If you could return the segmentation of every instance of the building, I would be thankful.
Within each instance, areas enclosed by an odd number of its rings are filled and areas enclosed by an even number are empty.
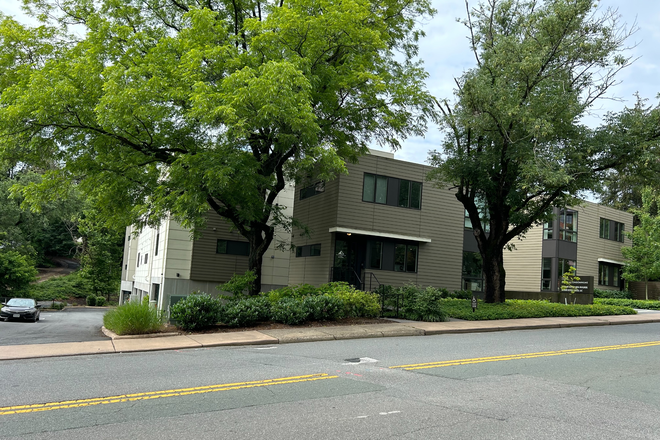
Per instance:
[[[361,158],[358,164],[347,164],[349,173],[329,182],[310,182],[297,188],[293,215],[310,228],[310,236],[294,233],[292,240],[297,252],[290,259],[289,284],[307,283],[317,285],[330,281],[347,281],[370,291],[382,284],[400,286],[407,283],[480,292],[484,289],[480,257],[469,219],[451,190],[426,181],[426,175],[431,168],[425,165],[395,160],[392,153],[374,151]],[[507,273],[507,291],[532,292],[560,290],[562,274],[571,266],[577,267],[577,274],[586,279],[593,276],[597,288],[622,289],[620,272],[623,261],[620,247],[631,245],[622,232],[632,228],[632,214],[588,202],[578,207],[563,209],[555,208],[555,220],[550,224],[531,228],[522,240],[515,241],[515,250],[505,253],[505,269]]]
[[[248,270],[248,244],[246,239],[231,229],[229,224],[214,212],[208,211],[206,229],[198,239],[192,240],[191,232],[172,220],[165,220],[156,228],[144,228],[139,232],[131,226],[126,231],[122,273],[120,303],[129,299],[141,301],[145,296],[160,309],[167,309],[172,298],[187,295],[194,291],[202,291],[208,293],[217,293],[216,286],[228,281],[235,272],[241,274]],[[288,244],[290,240],[290,235],[281,230],[276,230],[276,237],[264,256],[262,272],[262,289],[266,291],[288,285],[289,258],[290,250],[276,250],[277,244],[282,241]],[[290,216],[293,212],[293,185],[289,185],[279,195],[275,202],[285,208],[285,213]]]
[[[481,260],[470,222],[452,190],[439,187],[425,179],[430,166],[397,160],[392,153],[373,151],[354,164],[347,164],[348,173],[328,182],[311,180],[294,188],[290,186],[279,196],[278,203],[309,229],[309,235],[298,229],[290,235],[278,231],[280,241],[292,241],[295,251],[277,251],[273,244],[265,256],[262,275],[263,290],[304,283],[317,286],[330,281],[346,281],[365,290],[374,290],[380,285],[402,286],[409,283],[455,290],[464,289],[479,293],[484,289]],[[505,253],[507,292],[557,292],[561,286],[561,277],[571,265],[577,268],[577,275],[585,279],[593,278],[595,288],[621,289],[623,285],[620,274],[623,258],[620,247],[631,245],[622,232],[632,229],[632,215],[621,211],[584,201],[580,207],[556,209],[553,223],[532,227],[521,240],[514,240],[515,249]],[[193,291],[215,292],[217,285],[226,282],[235,273],[244,273],[247,269],[247,242],[215,213],[209,213],[207,227],[201,238],[193,241],[189,232],[173,221],[165,221],[156,229],[146,228],[135,235],[131,228],[127,229],[122,278],[122,297],[140,299],[146,296],[161,309],[167,309],[172,296],[186,295]]]

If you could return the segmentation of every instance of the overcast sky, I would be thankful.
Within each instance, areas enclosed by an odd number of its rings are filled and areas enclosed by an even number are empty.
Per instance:
[[[622,99],[621,102],[609,100],[599,102],[594,109],[595,116],[588,118],[589,125],[598,125],[599,117],[609,111],[619,111],[625,106],[634,105],[634,93],[639,92],[641,96],[649,99],[649,103],[657,104],[657,95],[660,91],[660,3],[656,0],[600,0],[601,8],[616,8],[622,17],[621,21],[629,26],[635,24],[640,29],[628,40],[631,46],[637,45],[630,52],[630,56],[638,58],[633,65],[621,72],[617,78],[622,82],[612,90],[610,96]],[[460,76],[463,71],[474,66],[474,59],[469,49],[466,28],[455,20],[465,17],[465,0],[434,0],[434,7],[437,11],[436,16],[422,24],[427,36],[420,42],[420,55],[429,74],[427,85],[432,94],[439,99],[452,98],[454,84],[454,78]],[[413,162],[425,163],[429,151],[439,147],[443,134],[433,125],[424,138],[411,138],[404,141],[403,148],[395,153],[396,158]],[[20,0],[0,0],[0,9],[4,14],[16,16],[20,20]],[[470,4],[474,5],[478,1],[470,0]]]

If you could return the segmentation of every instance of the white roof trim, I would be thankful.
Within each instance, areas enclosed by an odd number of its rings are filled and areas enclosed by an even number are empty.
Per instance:
[[[339,227],[331,227],[328,232],[335,232],[356,234],[363,235],[379,237],[388,238],[398,239],[421,242],[430,243],[432,240],[428,238],[389,233],[383,232],[364,230],[355,229],[351,228]]]
[[[598,262],[612,263],[613,264],[622,265],[622,266],[626,264],[626,263],[618,261],[606,259],[604,258],[598,258]]]

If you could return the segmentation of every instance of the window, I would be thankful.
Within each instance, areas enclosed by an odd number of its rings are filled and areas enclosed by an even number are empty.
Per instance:
[[[216,247],[216,253],[219,254],[235,255],[244,256],[249,256],[249,243],[247,242],[218,239]]]
[[[379,241],[368,241],[367,244],[368,264],[368,268],[373,269],[382,269],[382,255],[383,243]]]
[[[394,270],[400,272],[417,272],[418,245],[396,244],[394,251]]]
[[[311,185],[306,187],[300,190],[300,200],[301,200],[323,193],[325,190],[325,181],[319,181]]]
[[[475,199],[475,204],[480,214],[480,218],[483,230],[487,233],[490,231],[489,214],[485,204],[481,198],[478,195]],[[464,227],[467,229],[473,229],[472,224],[468,211],[464,209]]]
[[[155,249],[154,256],[156,256],[158,255],[159,241],[159,233],[157,233],[156,238]]]
[[[375,203],[414,209],[421,209],[421,204],[422,184],[418,182],[365,173],[363,185],[363,201]]]
[[[137,260],[137,267],[141,266],[140,265],[141,255],[142,254],[138,253]]]
[[[313,244],[315,245],[296,246],[296,257],[304,257],[321,256],[321,244]]]
[[[602,218],[601,217],[600,222],[600,232],[599,234],[600,238],[607,239],[615,241],[624,242],[625,236],[624,231],[625,225],[622,223]]]
[[[558,239],[573,242],[577,242],[577,212],[569,210],[561,210],[559,217],[559,229],[560,235]]]
[[[463,278],[463,289],[473,291],[483,291],[482,266],[483,268],[482,260],[480,254],[475,252],[463,252],[462,276]]]
[[[543,234],[543,238],[546,239],[553,239],[553,223],[551,222],[545,222],[543,226],[544,227]]]
[[[621,266],[614,264],[610,264],[602,262],[599,262],[599,270],[598,285],[620,287],[621,285],[621,275],[620,277]]]
[[[609,239],[610,237],[610,231],[609,229],[610,225],[610,221],[606,219],[602,218],[600,218],[600,230],[599,234],[600,238]]]
[[[551,290],[552,286],[552,258],[543,258],[542,265],[542,283],[541,290]]]
[[[144,257],[144,264],[147,264],[148,260],[148,254],[145,254]]]
[[[577,270],[577,265],[575,260],[572,260],[560,258],[558,260],[558,278],[561,279],[563,275],[564,274],[569,271],[571,266],[576,268]]]

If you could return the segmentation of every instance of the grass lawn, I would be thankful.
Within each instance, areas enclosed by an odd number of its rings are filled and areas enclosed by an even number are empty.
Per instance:
[[[630,306],[621,305],[597,304],[591,305],[568,305],[543,301],[519,300],[508,300],[504,303],[492,304],[487,304],[482,301],[478,302],[477,310],[473,313],[470,300],[446,299],[442,301],[442,309],[452,318],[468,320],[488,320],[522,318],[559,317],[590,316],[622,315],[637,314]],[[628,300],[616,300],[620,301],[630,301]]]

